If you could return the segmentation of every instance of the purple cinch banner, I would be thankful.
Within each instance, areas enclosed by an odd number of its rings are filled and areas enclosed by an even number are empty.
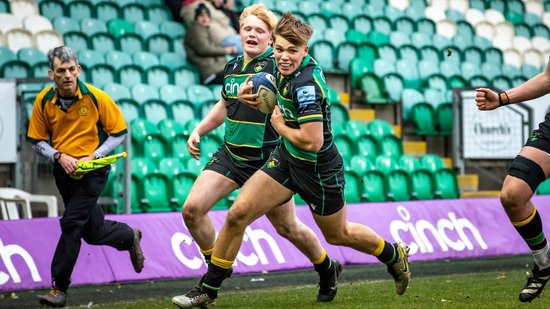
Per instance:
[[[471,199],[353,204],[347,206],[347,217],[352,221],[368,225],[388,241],[404,240],[411,247],[411,262],[442,259],[473,258],[522,254],[530,251],[515,231],[502,209],[498,198]],[[127,251],[120,252],[107,246],[90,246],[84,242],[72,278],[73,285],[198,277],[207,270],[199,250],[184,225],[179,212],[125,215],[111,215],[106,217],[140,228],[143,232],[142,247],[146,258],[144,270],[139,275],[133,271]],[[50,264],[60,233],[59,220],[46,217],[26,220],[0,221],[0,291],[46,288],[50,286]],[[311,268],[311,262],[286,240],[279,236],[266,218],[262,217],[247,228],[242,246],[234,268],[235,273],[251,273],[280,271],[294,269]],[[329,245],[324,240],[307,207],[297,207],[297,216],[315,231],[330,256],[338,259],[345,264],[368,264],[379,263],[375,258],[351,249]],[[550,196],[534,196],[533,201],[545,221],[545,231],[550,236]],[[226,211],[215,211],[210,214],[218,231],[224,221]]]

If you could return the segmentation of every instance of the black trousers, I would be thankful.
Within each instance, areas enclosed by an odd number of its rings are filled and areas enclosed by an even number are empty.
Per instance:
[[[115,248],[120,251],[130,249],[133,244],[133,231],[127,224],[104,219],[104,214],[101,208],[97,203],[99,197],[106,183],[110,167],[106,167],[86,174],[83,178],[76,180],[67,175],[59,164],[54,165],[54,176],[57,187],[62,197],[65,207],[64,213],[60,220],[61,234],[52,262],[51,269],[53,284],[63,291],[67,290],[70,284],[70,278],[78,257],[81,246],[81,239],[92,245],[107,245]]]

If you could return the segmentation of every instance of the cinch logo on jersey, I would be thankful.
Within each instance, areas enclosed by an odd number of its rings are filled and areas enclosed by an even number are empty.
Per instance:
[[[231,75],[225,78],[224,87],[227,97],[229,97],[236,98],[240,87],[244,82],[248,76],[249,75],[243,74],[245,75]]]
[[[300,107],[304,107],[309,105],[311,104],[315,104],[315,99],[316,95],[315,88],[314,86],[304,86],[297,89],[297,100]]]

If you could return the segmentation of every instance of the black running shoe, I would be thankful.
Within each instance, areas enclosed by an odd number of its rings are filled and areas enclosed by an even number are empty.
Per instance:
[[[396,293],[400,295],[404,294],[408,286],[410,279],[410,271],[408,261],[409,252],[409,248],[404,242],[399,242],[394,245],[398,254],[398,258],[395,264],[388,266],[387,270],[391,275],[395,281]]]
[[[530,302],[539,296],[543,291],[546,284],[550,278],[550,267],[540,270],[536,264],[532,270],[532,275],[527,278],[527,282],[521,291],[519,295],[519,300],[522,302]]]
[[[330,259],[334,270],[332,276],[327,280],[321,280],[319,284],[319,289],[317,298],[317,302],[329,302],[333,300],[336,295],[337,291],[337,283],[339,275],[342,271],[342,266],[339,261],[335,259]]]
[[[203,289],[199,287],[195,287],[194,289],[183,295],[179,295],[172,298],[172,303],[180,308],[184,309],[196,307],[203,308],[214,308],[215,299],[211,299],[208,295]]]

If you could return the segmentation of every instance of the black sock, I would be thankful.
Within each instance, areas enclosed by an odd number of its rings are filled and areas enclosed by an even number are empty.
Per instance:
[[[208,266],[208,271],[203,277],[201,286],[211,299],[217,298],[218,291],[220,290],[222,283],[226,276],[225,275],[228,270],[224,268],[217,266],[210,262]]]
[[[318,272],[320,277],[323,278],[328,278],[330,277],[332,273],[331,271],[334,267],[328,255],[325,255],[325,257],[322,262],[318,264],[314,264],[314,270]]]

